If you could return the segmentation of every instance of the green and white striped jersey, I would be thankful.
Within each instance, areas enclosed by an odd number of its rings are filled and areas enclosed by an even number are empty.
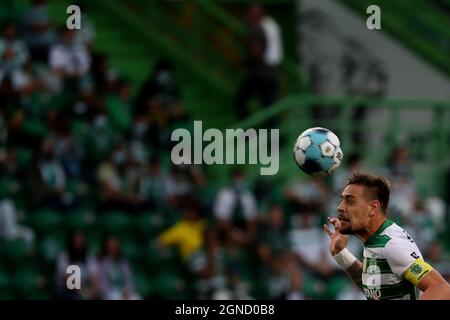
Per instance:
[[[405,279],[405,271],[412,272],[419,280],[429,271],[419,265],[422,257],[419,249],[407,232],[391,220],[387,219],[376,232],[364,244],[362,281],[364,295],[370,300],[392,299],[403,300],[417,299],[419,291],[411,282]]]

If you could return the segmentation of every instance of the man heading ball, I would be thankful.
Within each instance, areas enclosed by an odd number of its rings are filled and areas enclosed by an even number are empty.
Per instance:
[[[440,274],[424,261],[419,249],[407,232],[395,223],[387,218],[387,208],[389,200],[390,190],[387,180],[382,177],[356,173],[348,181],[346,186],[341,195],[341,202],[337,209],[338,213],[338,218],[328,218],[328,222],[334,226],[334,233],[324,224],[324,231],[330,236],[330,252],[337,262],[345,271],[355,284],[362,289],[366,297],[371,300],[394,299],[450,299],[450,286]],[[362,263],[347,250],[348,235],[354,235],[364,242],[364,250]]]

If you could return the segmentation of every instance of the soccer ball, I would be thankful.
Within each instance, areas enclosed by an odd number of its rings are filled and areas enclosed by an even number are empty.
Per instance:
[[[319,127],[315,127],[306,130],[300,134],[295,143],[293,152],[294,152],[295,161],[302,170],[309,175],[318,176],[325,176],[329,175],[339,167],[343,159],[343,155],[339,138],[331,131],[325,128]]]

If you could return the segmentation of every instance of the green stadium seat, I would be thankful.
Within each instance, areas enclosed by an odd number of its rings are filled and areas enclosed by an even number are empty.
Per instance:
[[[42,277],[38,269],[32,266],[30,267],[26,267],[24,266],[13,273],[10,278],[12,288],[21,298],[28,299],[32,298],[34,292],[42,290],[45,286],[45,281]]]
[[[124,233],[130,226],[131,220],[128,214],[124,212],[115,211],[113,212],[109,212],[102,216],[98,217],[98,223],[100,228],[104,233],[109,234],[116,234],[116,235]]]
[[[136,259],[139,255],[142,249],[141,248],[137,242],[135,241],[133,237],[129,237],[123,238],[120,241],[122,251],[126,258],[127,258],[131,261],[135,261]]]
[[[6,178],[2,178],[4,179],[0,179],[0,197],[10,197],[15,194],[17,193],[18,189],[16,189],[16,185],[18,187],[19,185],[12,179]]]
[[[155,212],[144,212],[134,219],[133,220],[134,227],[138,234],[145,238],[150,237],[154,237],[163,230],[163,224],[164,222],[162,214]]]
[[[50,263],[54,263],[59,253],[63,251],[66,246],[66,240],[67,236],[61,232],[56,232],[46,236],[39,242],[37,250],[39,255],[45,262]]]
[[[16,295],[9,290],[3,291],[4,290],[0,291],[0,300],[15,300],[17,299]]]
[[[9,241],[2,241],[0,245],[0,254],[5,262],[8,263],[20,264],[30,258],[31,258],[32,252],[28,245],[25,241],[21,240],[11,240]]]
[[[49,300],[53,298],[53,294],[52,291],[46,288],[39,288],[35,290],[30,290],[27,294],[30,300]]]
[[[267,280],[265,277],[264,279],[260,279],[253,281],[251,289],[250,294],[257,299],[268,299],[270,298],[268,294]]]
[[[145,267],[146,271],[154,273],[160,272],[160,271],[165,269],[172,268],[173,251],[167,248],[163,249],[158,248],[154,243],[150,243],[142,252],[142,256],[140,257],[141,265]]]
[[[44,122],[39,119],[25,118],[25,119],[22,125],[22,130],[26,133],[30,135],[35,137],[42,138],[48,135],[48,128],[42,123]]]
[[[78,209],[80,210],[73,211],[68,214],[65,222],[67,227],[72,230],[78,230],[85,231],[89,229],[94,226],[95,220],[95,214],[91,211],[88,209]]]
[[[152,281],[151,283],[152,278],[150,277],[145,273],[141,271],[135,269],[134,274],[134,281],[136,289],[139,294],[142,298],[146,298],[152,294],[153,290]]]
[[[177,273],[173,273],[169,271],[164,271],[153,278],[152,282],[155,294],[159,297],[165,299],[182,299],[186,298],[185,285],[183,280]]]
[[[8,275],[6,271],[2,268],[1,270],[0,268],[0,293],[8,288],[9,281],[8,280]],[[0,296],[1,298],[1,294]]]
[[[18,165],[21,167],[25,168],[29,163],[31,159],[32,155],[32,151],[30,148],[22,147],[18,147],[14,149],[16,150],[15,151]]]
[[[60,227],[62,222],[62,218],[61,214],[53,210],[49,209],[42,209],[37,211],[30,215],[28,220],[32,227],[40,233],[46,234],[54,230],[56,230]]]
[[[92,251],[97,252],[101,249],[103,238],[103,236],[96,230],[90,230],[90,231],[86,233],[86,241],[88,245],[89,249],[94,250]]]

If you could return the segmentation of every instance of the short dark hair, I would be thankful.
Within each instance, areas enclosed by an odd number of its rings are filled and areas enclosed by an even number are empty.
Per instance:
[[[390,192],[390,185],[387,179],[381,176],[372,175],[368,174],[363,174],[356,171],[348,180],[347,185],[360,185],[365,187],[366,191],[366,195],[372,200],[378,200],[381,204],[382,212],[386,214],[387,208],[389,202]]]

